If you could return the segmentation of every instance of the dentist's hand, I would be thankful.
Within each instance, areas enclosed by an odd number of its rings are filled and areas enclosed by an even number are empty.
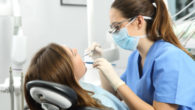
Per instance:
[[[94,67],[100,70],[105,77],[110,83],[112,87],[113,87],[115,91],[122,85],[125,84],[120,78],[117,74],[112,66],[106,59],[102,58],[97,58],[99,59],[96,59],[94,63]]]
[[[85,54],[87,54],[91,57],[94,59],[99,58],[102,56],[102,51],[101,47],[98,43],[94,42],[94,44],[93,42],[91,46],[89,46],[89,48],[85,50]],[[88,53],[89,53],[90,54],[88,54]]]

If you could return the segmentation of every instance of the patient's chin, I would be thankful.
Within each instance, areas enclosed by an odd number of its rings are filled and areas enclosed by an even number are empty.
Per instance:
[[[77,79],[79,80],[86,74],[87,70],[86,66],[84,70],[83,68],[83,72],[81,72],[78,74],[77,75],[78,78]]]

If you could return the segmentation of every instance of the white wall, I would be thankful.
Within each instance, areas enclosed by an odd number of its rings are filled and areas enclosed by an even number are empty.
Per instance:
[[[60,6],[60,0],[23,0],[23,14],[23,24],[25,35],[27,36],[28,40],[28,58],[30,58],[35,51],[44,45],[48,44],[50,42],[55,42],[68,45],[68,46],[79,47],[79,53],[83,53],[82,50],[87,47],[86,38],[87,40],[87,29],[86,24],[87,20],[86,9],[85,7],[78,7],[64,6]]]

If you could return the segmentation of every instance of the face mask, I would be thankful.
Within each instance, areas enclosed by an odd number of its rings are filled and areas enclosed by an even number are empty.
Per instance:
[[[145,38],[146,36],[147,35],[141,36],[130,36],[129,37],[128,32],[126,28],[126,27],[123,28],[119,30],[119,31],[112,34],[112,36],[116,44],[117,44],[122,48],[126,50],[133,50],[131,51],[136,50],[138,43],[139,43],[139,39],[141,38]],[[127,25],[131,23],[133,22],[128,23]]]
[[[133,36],[129,36],[128,33],[127,29],[126,28],[122,28],[119,32],[115,33],[113,33],[113,36],[112,34],[114,40],[116,43],[117,44],[122,48],[126,50],[133,50],[131,51],[136,50],[138,43],[140,38],[143,38],[147,36],[135,36],[137,37]]]

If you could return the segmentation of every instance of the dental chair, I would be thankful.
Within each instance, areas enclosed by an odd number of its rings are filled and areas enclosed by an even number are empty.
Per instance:
[[[43,81],[39,80],[35,80],[27,83],[26,87],[28,91],[29,91],[32,98],[39,104],[40,104],[43,110],[100,110],[100,109],[89,107],[78,107],[76,106],[77,100],[77,95],[75,91],[67,86],[66,86],[59,84],[51,82]]]

